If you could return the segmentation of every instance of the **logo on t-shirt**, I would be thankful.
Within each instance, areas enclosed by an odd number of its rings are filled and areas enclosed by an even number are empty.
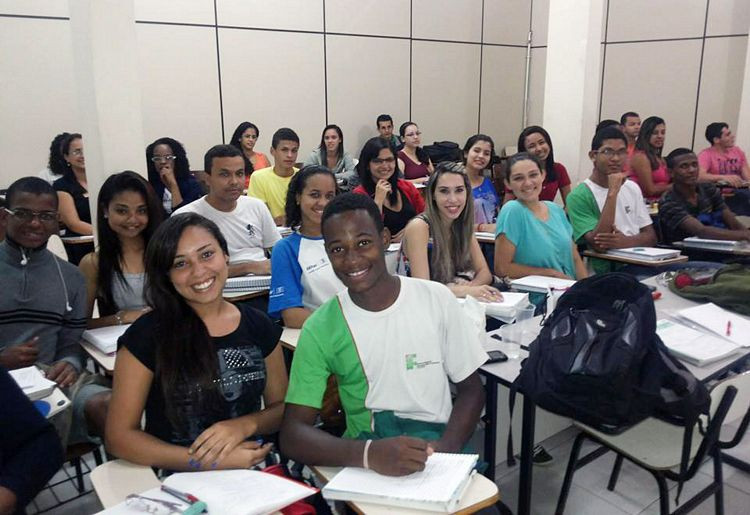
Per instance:
[[[436,365],[441,363],[438,361],[434,361],[430,360],[421,362],[417,360],[417,354],[406,354],[405,357],[406,366],[406,370],[422,369],[429,365]]]
[[[624,205],[625,212],[628,214],[632,213],[631,212],[631,206],[627,205],[625,207]]]
[[[306,265],[305,270],[306,273],[312,273],[326,267],[330,264],[328,260],[324,258],[320,258],[320,259],[312,264]]]
[[[248,224],[246,227],[249,237],[254,237],[255,233],[255,229],[253,225],[252,224]]]

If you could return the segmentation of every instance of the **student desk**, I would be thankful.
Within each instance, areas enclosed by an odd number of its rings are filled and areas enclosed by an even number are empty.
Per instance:
[[[496,484],[480,474],[475,473],[457,508],[456,514],[469,514],[493,505],[499,500],[498,488]],[[361,514],[378,515],[398,512],[403,515],[415,515],[437,513],[432,511],[420,510],[414,510],[405,508],[358,502],[346,502],[354,511]],[[310,467],[320,484],[324,485],[342,469],[338,467],[330,467],[316,466]]]
[[[264,296],[269,295],[270,288],[260,289],[261,290],[248,291],[224,292],[222,295],[224,299],[228,301],[233,303],[247,300]]]
[[[494,244],[496,239],[494,234],[489,232],[478,232],[477,230],[474,234],[480,244]]]
[[[109,354],[105,353],[89,342],[81,339],[81,345],[86,352],[92,359],[94,362],[95,371],[103,370],[106,375],[112,375],[115,367],[116,353]]]
[[[590,250],[585,250],[583,253],[584,256],[606,260],[649,267],[658,267],[673,264],[687,262],[689,258],[686,256],[679,256],[669,259],[655,261],[612,255],[604,253],[600,253]]]
[[[675,247],[687,251],[699,251],[717,253],[726,256],[750,257],[750,245],[734,246],[728,246],[717,244],[686,244],[682,241],[677,241],[670,244]]]
[[[488,463],[487,478],[494,480],[496,462],[497,400],[497,389],[499,385],[510,386],[520,372],[520,363],[527,354],[523,349],[519,358],[502,363],[483,365],[478,371],[486,378],[486,419],[484,460]],[[528,515],[531,511],[532,463],[536,411],[535,406],[529,398],[524,395],[522,405],[522,418],[518,515]],[[704,383],[716,379],[750,356],[750,348],[743,348],[733,355],[702,367],[683,362],[687,369]],[[657,318],[672,314],[678,310],[700,304],[678,296],[665,287],[657,284],[654,276],[643,281],[644,285],[657,286],[663,297],[655,302]]]
[[[280,338],[280,342],[284,348],[285,348],[293,352],[296,348],[297,344],[301,330],[302,329],[297,329],[284,327],[282,334]]]

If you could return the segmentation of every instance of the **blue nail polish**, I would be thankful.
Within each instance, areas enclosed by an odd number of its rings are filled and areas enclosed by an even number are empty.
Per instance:
[[[212,469],[216,469],[216,468],[218,464],[217,462],[213,462],[211,466]]]

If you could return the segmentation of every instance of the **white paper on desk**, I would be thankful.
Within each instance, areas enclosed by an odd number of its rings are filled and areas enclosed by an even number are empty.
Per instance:
[[[657,321],[656,332],[670,351],[677,356],[695,364],[701,366],[714,362],[730,355],[737,351],[739,347],[731,342],[711,334],[696,330],[671,320],[663,319]]]
[[[171,495],[164,492],[159,488],[154,488],[138,494],[137,495],[151,499],[166,501],[175,505],[182,510],[186,509],[190,506]],[[96,515],[142,515],[146,512],[128,504],[126,500],[118,504],[100,512]],[[157,503],[153,503],[154,513],[159,514],[170,515],[169,509],[164,506],[163,508]]]
[[[388,252],[398,252],[401,248],[401,242],[392,242],[394,243],[390,243],[390,244],[386,250]]]
[[[750,321],[743,317],[737,314],[724,309],[712,303],[705,304],[683,309],[678,312],[679,317],[683,318],[692,323],[700,326],[723,338],[729,340],[742,347],[750,347]],[[731,322],[730,334],[727,336],[727,328],[728,322]]]
[[[90,343],[103,353],[107,354],[111,354],[117,351],[117,344],[118,340],[130,326],[130,324],[123,324],[103,327],[95,329],[85,330],[82,337],[86,341]]]
[[[188,492],[207,504],[209,513],[232,515],[250,515],[270,513],[304,498],[314,494],[317,490],[288,479],[271,474],[252,470],[224,470],[218,471],[177,473],[170,476],[163,483],[182,492]]]
[[[38,400],[48,396],[52,393],[57,385],[54,381],[48,380],[36,366],[32,366],[8,371],[9,373],[16,382],[26,396],[32,401]]]
[[[433,453],[427,460],[425,470],[401,477],[385,476],[371,470],[353,467],[346,467],[333,478],[322,490],[324,498],[338,500],[349,500],[396,506],[401,506],[444,511],[453,511],[459,502],[467,485],[478,458],[477,454],[463,454]]]

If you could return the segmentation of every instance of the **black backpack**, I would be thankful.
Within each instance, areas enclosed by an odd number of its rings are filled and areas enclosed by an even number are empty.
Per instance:
[[[444,161],[459,162],[462,160],[462,153],[458,144],[450,141],[442,141],[440,142],[434,142],[433,145],[427,145],[423,147],[429,156],[432,163],[436,165],[440,162]]]
[[[579,281],[561,296],[554,311],[546,320],[540,334],[529,346],[529,353],[513,386],[545,410],[580,421],[602,432],[616,434],[650,416],[656,416],[677,423],[694,424],[701,413],[708,414],[710,398],[706,388],[676,359],[672,356],[656,333],[656,318],[651,291],[632,276],[620,272],[595,276]]]

